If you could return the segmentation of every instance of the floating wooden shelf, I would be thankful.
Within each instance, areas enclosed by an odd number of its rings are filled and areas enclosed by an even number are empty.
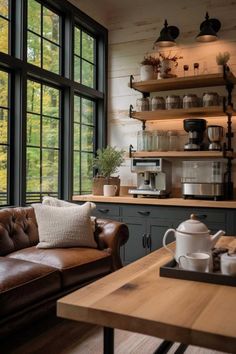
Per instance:
[[[176,158],[224,158],[223,152],[221,151],[141,151],[137,152],[132,152],[132,157],[142,158],[143,157],[151,157]],[[236,154],[230,151],[227,151],[226,154],[227,157],[236,157]]]
[[[135,111],[131,112],[131,118],[137,119],[143,121],[153,120],[178,119],[189,117],[214,117],[225,116],[226,115],[221,106],[212,106],[210,107],[195,107],[187,109],[175,109],[165,110],[147,111],[137,112]],[[234,114],[236,113],[235,111]]]
[[[208,74],[206,75],[200,75],[184,77],[179,77],[154,80],[142,81],[132,83],[132,88],[144,93],[174,90],[177,90],[191,88],[209,87],[216,86],[221,86],[226,84],[226,80],[224,78],[222,74]],[[236,84],[236,77],[230,71],[227,75],[227,80],[235,84]]]

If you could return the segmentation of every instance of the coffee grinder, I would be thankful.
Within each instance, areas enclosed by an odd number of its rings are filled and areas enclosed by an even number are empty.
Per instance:
[[[193,150],[191,151],[201,150],[201,145],[203,140],[204,134],[205,129],[206,131],[206,120],[198,118],[196,119],[185,119],[184,122],[184,130],[189,133],[189,142],[184,145],[184,150]]]

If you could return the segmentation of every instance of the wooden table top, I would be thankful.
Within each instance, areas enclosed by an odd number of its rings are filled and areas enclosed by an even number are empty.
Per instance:
[[[126,330],[163,338],[167,340],[200,346],[236,354],[236,287],[227,286],[159,277],[159,267],[169,261],[171,257],[168,251],[162,248],[123,268],[91,284],[68,295],[58,301],[57,313],[60,317]],[[236,238],[230,237],[224,237],[218,242],[218,246],[236,246]]]

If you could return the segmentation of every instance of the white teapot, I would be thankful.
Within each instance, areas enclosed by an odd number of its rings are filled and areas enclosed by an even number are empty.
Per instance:
[[[205,224],[199,221],[196,216],[192,214],[189,219],[181,223],[176,230],[174,229],[168,229],[165,234],[163,238],[163,245],[167,250],[171,252],[177,262],[179,262],[179,257],[188,253],[199,252],[210,252],[212,248],[220,237],[226,233],[221,230],[214,235],[210,235],[210,232]],[[167,237],[170,233],[174,234],[176,241],[176,249],[175,253],[166,245],[166,241]]]

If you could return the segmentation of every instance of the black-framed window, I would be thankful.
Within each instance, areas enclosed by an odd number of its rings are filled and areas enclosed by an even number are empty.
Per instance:
[[[9,2],[8,0],[1,0],[0,3],[0,40],[0,51],[6,53],[10,52],[9,51],[9,26],[10,22],[9,13],[10,13]]]
[[[9,118],[10,114],[9,107],[9,75],[7,72],[0,70],[0,205],[8,204],[9,197],[8,193],[9,169],[9,150],[10,146],[9,135]]]
[[[42,200],[45,194],[69,200],[74,194],[91,193],[93,173],[91,167],[91,160],[96,150],[106,145],[106,132],[107,44],[107,30],[71,4],[65,0],[9,0],[0,0],[0,32],[5,44],[1,41],[0,46],[0,191],[0,205],[21,205]]]

